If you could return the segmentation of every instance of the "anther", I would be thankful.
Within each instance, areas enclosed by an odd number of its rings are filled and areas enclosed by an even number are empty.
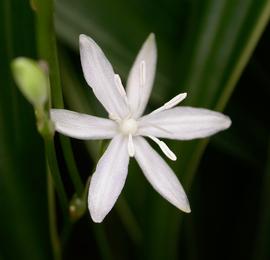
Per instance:
[[[153,136],[149,135],[148,137],[158,144],[164,154],[170,159],[174,161],[178,159],[177,158],[176,156],[165,143],[166,142],[164,142]]]
[[[183,93],[179,94],[167,102],[162,106],[152,112],[151,113],[151,114],[155,114],[155,113],[163,111],[174,107],[186,98],[187,94],[188,93]]]
[[[185,99],[187,95],[187,93],[183,93],[179,94],[173,98],[169,101],[164,104],[164,107],[167,109],[169,109],[175,106]]]
[[[124,99],[127,104],[128,102],[128,101],[126,93],[120,77],[118,74],[115,74],[114,76],[114,80],[118,90],[120,94]]]

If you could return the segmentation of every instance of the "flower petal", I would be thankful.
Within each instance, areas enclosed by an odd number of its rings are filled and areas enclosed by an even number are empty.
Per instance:
[[[116,136],[111,142],[103,155],[99,161],[97,165],[96,170],[92,177],[89,189],[88,200],[88,205],[91,216],[94,222],[100,223],[110,211],[114,205],[123,188],[126,178],[128,170],[129,157],[127,151],[127,140],[122,136]]]
[[[97,98],[102,104],[108,112],[110,114],[122,117],[124,117],[129,113],[128,108],[126,103],[124,99],[119,92],[115,82],[115,74],[111,65],[98,45],[89,37],[85,35],[80,35],[80,54],[82,67],[85,78],[88,84],[92,89]]]
[[[139,122],[139,127],[138,134],[146,136],[150,135],[155,136],[159,138],[166,138],[173,139],[186,140],[206,137],[228,128],[231,124],[230,118],[221,113],[205,109],[200,108],[184,107],[177,107],[157,113],[147,115],[141,118]]]
[[[117,134],[117,126],[115,122],[111,120],[97,117],[85,114],[83,114],[63,109],[51,109],[50,112],[51,118],[55,125],[55,128],[58,132],[73,138],[88,140],[89,139],[109,139],[113,137]]]
[[[147,142],[144,138],[140,137],[134,137],[135,152],[135,157],[143,172],[146,177],[156,191],[162,196],[175,206],[181,210],[188,213],[191,211],[188,200],[183,188],[178,179],[172,170],[164,160],[160,156]]]
[[[155,37],[153,33],[151,33],[143,45],[137,56],[129,74],[127,84],[127,94],[131,110],[133,117],[137,118],[142,115],[147,104],[152,88],[155,75],[157,56],[157,51],[156,46]]]

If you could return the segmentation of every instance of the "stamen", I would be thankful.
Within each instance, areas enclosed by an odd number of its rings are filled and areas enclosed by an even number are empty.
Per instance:
[[[129,134],[128,139],[128,153],[130,157],[134,157],[135,153],[134,143],[133,142],[132,136],[133,135]]]
[[[171,108],[174,107],[186,98],[187,94],[188,93],[183,93],[179,94],[167,102],[162,106],[150,113],[150,114],[154,114]]]
[[[166,142],[164,142],[153,136],[149,135],[148,137],[158,144],[161,149],[166,156],[170,159],[174,161],[178,159],[177,158],[176,156],[165,143]]]
[[[169,109],[175,106],[185,99],[187,95],[187,93],[182,93],[180,94],[179,94],[173,98],[169,101],[164,104],[164,107],[166,107],[166,109]]]
[[[143,59],[140,64],[140,86],[143,87],[145,86],[146,78],[146,69],[145,62]]]
[[[114,75],[114,80],[118,90],[120,94],[124,99],[127,104],[128,102],[128,101],[127,97],[126,92],[122,83],[120,76],[117,74]]]

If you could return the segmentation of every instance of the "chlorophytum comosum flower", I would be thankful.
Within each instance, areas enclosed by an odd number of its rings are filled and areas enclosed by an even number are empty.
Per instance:
[[[147,115],[142,116],[151,94],[156,68],[157,54],[155,38],[154,34],[150,34],[139,52],[128,76],[126,90],[123,86],[119,75],[115,74],[111,65],[98,45],[89,37],[85,35],[80,35],[80,54],[82,67],[85,79],[97,98],[108,112],[109,119],[102,118],[61,109],[51,109],[51,117],[58,132],[77,139],[112,139],[103,155],[100,159],[92,176],[89,188],[88,199],[88,205],[91,216],[94,222],[101,222],[113,207],[123,188],[127,176],[130,157],[135,158],[147,179],[156,191],[176,207],[185,212],[190,212],[190,205],[182,186],[173,171],[157,152],[150,146],[146,138],[155,142],[166,156],[172,160],[176,160],[176,156],[160,138],[164,138],[180,140],[188,140],[207,137],[229,127],[231,122],[228,117],[220,113],[201,108],[185,107],[176,106],[186,97],[186,93],[179,94],[159,108]]]

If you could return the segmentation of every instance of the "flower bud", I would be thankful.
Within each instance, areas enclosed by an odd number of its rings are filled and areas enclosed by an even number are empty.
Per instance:
[[[71,219],[74,221],[78,220],[81,216],[82,217],[86,210],[86,202],[82,199],[75,195],[72,199],[69,206],[69,211]]]
[[[28,58],[21,57],[14,59],[11,65],[12,70],[14,78],[20,90],[27,100],[36,108],[43,107],[46,102],[48,98],[48,78],[44,71],[41,68],[37,62]]]

